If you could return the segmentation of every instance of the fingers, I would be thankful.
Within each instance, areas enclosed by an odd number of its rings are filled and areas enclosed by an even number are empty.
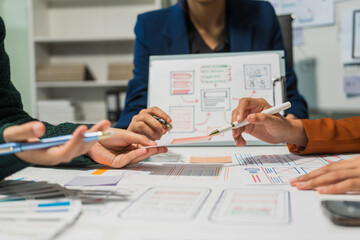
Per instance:
[[[79,155],[79,150],[83,142],[85,131],[86,133],[87,127],[85,126],[80,126],[75,130],[73,134],[73,138],[67,142],[63,145],[58,146],[49,148],[50,149],[45,149],[29,151],[18,153],[16,155],[23,160],[29,163],[43,165],[56,165],[62,163],[68,162]]]
[[[87,132],[92,132],[105,131],[110,128],[111,123],[107,120],[103,120],[99,122],[91,127]],[[85,143],[82,143],[78,145],[81,146],[78,150],[80,155],[87,153],[94,144],[94,142],[89,142]]]
[[[243,133],[245,128],[243,127],[236,129],[233,130],[233,137],[235,141],[236,145],[236,146],[241,147],[247,146],[246,145],[246,141],[243,137],[242,134]]]
[[[142,110],[138,115],[134,116],[130,125],[128,129],[129,130],[136,133],[142,134],[153,140],[157,140],[161,138],[169,129],[164,129],[163,125],[153,117],[155,116],[159,117],[163,119],[167,122],[170,123],[172,120],[167,114],[160,109],[156,107],[152,107],[152,108]]]
[[[335,163],[330,164],[312,172],[296,179],[290,181],[291,186],[296,186],[300,190],[304,190],[317,189],[318,192],[324,194],[331,194],[346,193],[352,191],[360,191],[360,159],[357,158],[349,160],[345,160]]]
[[[114,148],[119,147],[123,147],[134,144],[139,144],[142,146],[155,146],[156,142],[143,135],[138,134],[127,130],[113,129],[109,130],[114,134],[112,138],[100,141],[103,145],[107,146],[111,146]]]
[[[85,134],[87,130],[87,126],[80,126],[74,131],[72,139],[65,143],[64,145],[47,149],[47,153],[54,157],[52,158],[57,160],[55,164],[69,162],[74,158],[82,154],[80,150],[82,147],[84,138],[84,134]],[[88,145],[92,145],[96,142],[92,142],[91,143],[87,143]]]
[[[150,157],[154,155],[168,152],[168,148],[166,147],[158,147],[160,148],[155,148],[149,149],[149,152],[148,150],[147,154],[140,156],[132,160],[131,160],[130,164],[134,164],[139,162]]]
[[[295,115],[291,114],[287,114],[286,117],[286,118],[290,120],[294,120],[298,119]]]
[[[360,190],[360,178],[354,178],[352,179],[348,179],[335,184],[330,185],[328,186],[320,187],[316,190],[321,194],[342,194],[352,192],[359,192]]]
[[[249,113],[255,112],[254,113],[263,111],[263,110],[271,107],[271,105],[261,98],[257,99],[249,98],[242,98],[239,102],[237,109],[233,111],[233,121],[241,122],[247,115]]]
[[[305,182],[316,178],[329,172],[330,172],[342,169],[350,169],[356,167],[360,160],[358,159],[353,159],[349,160],[346,160],[334,163],[329,164],[321,168],[299,177],[290,181],[291,186],[296,186],[297,183],[301,182]]]
[[[111,167],[117,168],[121,168],[127,165],[136,163],[145,159],[155,154],[157,154],[167,152],[167,148],[161,147],[159,148],[153,148],[149,149],[141,148],[133,150],[125,154],[121,154],[115,157],[115,158],[111,163]]]
[[[266,114],[262,113],[258,113],[256,114],[252,114],[247,117],[247,120],[252,124],[259,124],[264,125],[275,124],[279,122],[279,117],[281,117],[282,116],[278,114],[274,115]]]
[[[167,122],[167,123],[171,123],[172,121],[171,117],[159,108],[157,107],[152,107],[146,110],[150,111],[148,112],[151,114],[161,118]]]
[[[109,126],[111,125],[110,121],[106,120],[103,120],[99,122],[91,127],[88,132],[91,132],[104,131],[111,127]]]
[[[138,116],[137,117],[137,121],[140,122],[144,123],[143,126],[143,130],[146,127],[151,129],[151,131],[146,131],[152,135],[155,134],[161,137],[163,135],[167,132],[166,129],[164,129],[163,125],[153,117],[155,115],[149,114],[143,114]],[[141,128],[141,125],[140,126]]]
[[[35,138],[39,138],[43,136],[45,132],[45,126],[42,122],[34,121],[35,122],[30,122],[17,126],[12,126],[5,129],[3,135],[4,133],[4,140],[7,142],[18,142],[27,141],[28,139]]]
[[[360,171],[357,169],[353,170],[347,169],[342,169],[344,170],[340,170],[327,173],[319,176],[311,180],[304,182],[300,182],[296,184],[296,187],[300,190],[307,190],[314,189],[320,186],[324,186],[336,183],[343,181],[347,179],[358,177],[360,178]]]

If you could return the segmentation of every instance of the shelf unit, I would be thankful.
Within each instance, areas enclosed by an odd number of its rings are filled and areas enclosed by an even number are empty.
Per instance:
[[[40,100],[73,99],[82,107],[84,119],[76,119],[76,121],[91,123],[106,118],[106,106],[105,99],[107,90],[119,89],[121,91],[126,91],[128,80],[107,80],[108,72],[108,64],[113,63],[128,63],[133,61],[133,51],[135,37],[133,31],[138,14],[163,7],[166,3],[162,0],[28,0],[29,4],[30,43],[32,59],[32,75],[31,79],[34,93],[33,106],[33,115],[37,116],[36,102]],[[36,66],[40,64],[86,64],[94,76],[95,80],[72,82],[67,81],[51,82],[36,82]]]

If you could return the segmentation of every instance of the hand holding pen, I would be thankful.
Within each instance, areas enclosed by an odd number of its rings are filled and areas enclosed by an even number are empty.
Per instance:
[[[84,142],[85,134],[88,130],[86,126],[78,126],[74,132],[71,139],[62,145],[52,147],[45,149],[39,149],[31,151],[27,151],[16,153],[19,158],[26,162],[34,164],[45,165],[56,165],[62,163],[70,162],[74,158],[80,155],[86,154],[95,143],[96,142]],[[3,135],[4,135],[4,139],[7,143],[14,142],[37,142],[44,135],[46,130],[44,124],[40,122],[30,122],[17,126],[11,126],[5,129]],[[89,129],[89,132],[106,131],[110,126],[110,122],[104,119]]]
[[[242,123],[244,121],[249,123],[233,130],[233,136],[237,146],[245,146],[246,142],[241,133],[247,133],[263,141],[274,144],[283,143],[290,143],[302,146],[307,143],[306,135],[302,126],[302,120],[293,120],[287,119],[278,113],[270,112],[266,112],[273,107],[263,99],[244,98],[239,101],[238,107],[232,112],[232,122]],[[280,105],[284,110],[290,106],[288,102]],[[275,111],[279,113],[282,109]]]
[[[134,116],[128,128],[131,131],[145,136],[152,140],[158,140],[169,131],[171,130],[171,124],[172,120],[169,115],[157,107],[152,107],[150,108],[141,110],[138,115]]]
[[[109,121],[103,120],[96,124],[87,131],[87,126],[80,126],[70,135],[39,139],[45,134],[45,127],[43,123],[39,122],[31,122],[16,126],[7,127],[4,131],[4,140],[8,143],[0,144],[0,161],[5,158],[1,155],[10,153],[15,154],[24,161],[32,164],[45,165],[56,165],[69,162],[77,156],[84,155],[96,162],[111,167],[118,168],[141,161],[153,155],[166,152],[167,148],[163,147],[148,149],[143,148],[143,146],[153,146],[157,144],[147,138],[147,137],[124,130],[118,129],[109,129],[110,125]]]

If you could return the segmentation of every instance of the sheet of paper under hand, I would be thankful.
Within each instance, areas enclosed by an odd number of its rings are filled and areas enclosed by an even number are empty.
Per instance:
[[[78,176],[74,178],[64,185],[67,186],[115,186],[121,180],[123,176],[122,175],[112,176],[103,176],[94,175],[90,176]]]
[[[197,143],[206,142],[210,141],[212,137],[210,136],[197,136],[199,137],[195,137],[183,138],[173,139],[165,138],[157,142],[159,144],[156,146],[148,146],[143,148],[151,148],[167,146],[184,145],[186,145],[192,143]]]

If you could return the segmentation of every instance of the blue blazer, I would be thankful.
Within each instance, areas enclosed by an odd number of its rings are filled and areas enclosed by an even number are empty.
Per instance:
[[[130,81],[128,86],[125,107],[117,124],[116,127],[121,128],[127,128],[133,116],[138,114],[139,111],[147,107],[148,74],[149,68],[149,56],[156,55],[188,54],[190,53],[186,22],[186,11],[177,4],[168,8],[154,11],[139,15],[137,21],[135,28],[136,38],[134,52],[134,78]],[[228,0],[227,3],[228,10],[227,21],[229,28],[230,47],[232,52],[264,51],[267,50],[284,50],[284,46],[280,26],[276,15],[273,8],[270,3],[261,1],[243,0]],[[292,107],[288,112],[293,114],[299,118],[308,118],[308,113],[306,101],[299,93],[297,87],[297,79],[294,71],[287,63],[287,94],[288,100],[292,103]]]

